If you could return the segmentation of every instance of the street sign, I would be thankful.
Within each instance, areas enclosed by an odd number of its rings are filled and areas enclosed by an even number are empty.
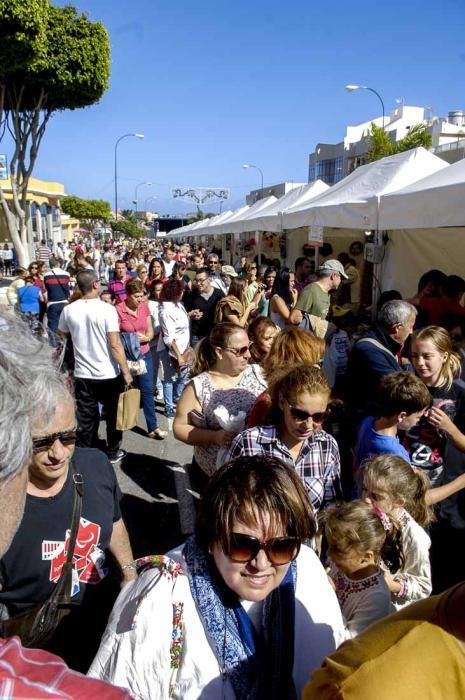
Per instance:
[[[4,154],[0,154],[0,180],[7,180],[8,178],[7,161],[7,156]]]

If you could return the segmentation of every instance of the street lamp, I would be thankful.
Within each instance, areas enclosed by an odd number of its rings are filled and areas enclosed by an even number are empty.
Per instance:
[[[115,219],[117,222],[118,216],[118,199],[117,176],[117,150],[119,142],[123,139],[129,137],[135,137],[139,139],[143,139],[145,134],[135,133],[129,133],[123,135],[116,140],[114,151],[114,158],[115,192]]]
[[[383,131],[385,128],[385,110],[384,103],[379,93],[371,87],[363,85],[354,85],[350,84],[345,86],[345,89],[349,92],[356,91],[354,90],[364,89],[368,90],[377,96],[381,104],[382,110],[382,125]]]
[[[242,168],[253,168],[258,170],[260,174],[261,180],[261,198],[263,198],[263,173],[260,167],[256,165],[252,164],[243,164]]]
[[[136,223],[137,223],[138,203],[138,191],[139,187],[144,185],[147,186],[151,186],[152,184],[151,182],[147,181],[141,181],[136,185],[135,190],[135,201],[134,199],[135,207]]]

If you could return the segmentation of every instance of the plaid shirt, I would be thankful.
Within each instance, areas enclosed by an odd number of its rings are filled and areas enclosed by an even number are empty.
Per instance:
[[[99,680],[87,677],[68,668],[60,658],[40,649],[27,649],[22,646],[16,636],[7,640],[0,639],[0,700],[40,699],[85,700],[130,700],[132,696],[126,691]]]
[[[241,456],[263,455],[276,457],[295,467],[297,473],[302,480],[307,490],[315,512],[336,502],[342,500],[342,494],[340,486],[340,459],[338,446],[334,438],[323,430],[314,433],[309,439],[305,440],[298,458],[295,464],[287,447],[279,437],[277,427],[268,425],[248,429],[236,436],[229,449],[226,461]]]

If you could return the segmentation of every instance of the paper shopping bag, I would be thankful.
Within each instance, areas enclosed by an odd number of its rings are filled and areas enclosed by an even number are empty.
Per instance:
[[[124,431],[133,428],[137,422],[139,414],[141,393],[139,389],[131,388],[126,388],[119,396],[118,404],[116,429]]]

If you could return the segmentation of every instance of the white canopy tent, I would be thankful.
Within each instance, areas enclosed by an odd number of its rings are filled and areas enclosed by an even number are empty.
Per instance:
[[[257,231],[280,232],[283,230],[282,223],[282,214],[290,207],[300,204],[302,206],[325,191],[329,189],[329,186],[319,179],[315,182],[294,188],[276,201],[271,203],[264,208],[254,212],[249,211],[245,217],[238,220],[234,230],[242,232]]]
[[[453,164],[391,194],[381,197],[379,212],[379,228],[384,229],[413,229],[456,226],[465,226],[465,160],[461,160]]]
[[[285,229],[292,229],[310,225],[354,229],[378,229],[378,204],[380,196],[400,189],[426,176],[448,167],[445,162],[425,149],[421,147],[409,151],[390,156],[358,168],[349,175],[303,207],[299,204],[287,210],[283,215],[283,224]]]
[[[198,235],[217,235],[222,233],[222,226],[241,213],[248,211],[250,207],[247,205],[244,206],[232,211],[228,211],[227,216],[221,218],[211,222],[212,223],[208,227],[204,224],[201,231],[199,229]]]
[[[221,228],[221,233],[240,233],[245,231],[258,230],[254,228],[250,228],[245,222],[251,217],[253,218],[256,214],[266,210],[271,205],[272,205],[278,201],[275,196],[272,195],[257,201],[249,207],[247,211],[237,215],[226,222]]]

